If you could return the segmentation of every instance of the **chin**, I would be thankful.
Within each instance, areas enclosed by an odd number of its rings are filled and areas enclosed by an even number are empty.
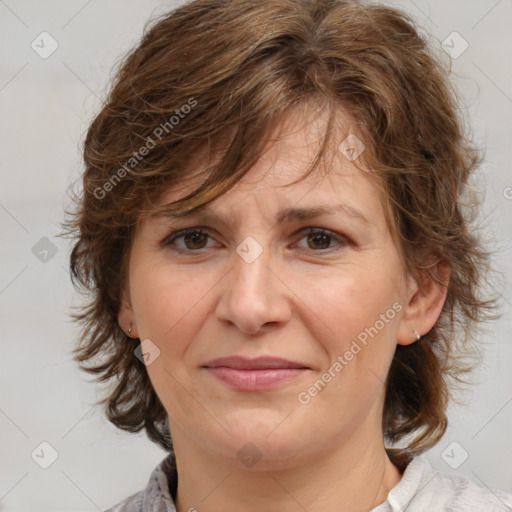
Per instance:
[[[294,466],[296,457],[310,445],[314,445],[314,438],[308,443],[303,434],[299,435],[300,430],[291,418],[286,418],[286,414],[270,414],[266,418],[257,412],[252,415],[245,414],[243,419],[239,418],[228,426],[231,437],[227,435],[216,445],[218,450],[222,450],[222,455],[233,463],[246,465],[250,469],[275,469]],[[246,457],[250,462],[245,464]],[[284,425],[289,420],[289,426]]]

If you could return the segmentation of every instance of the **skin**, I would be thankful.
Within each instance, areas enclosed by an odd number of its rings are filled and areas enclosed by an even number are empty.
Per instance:
[[[416,342],[415,330],[424,335],[435,324],[445,299],[445,289],[426,279],[421,289],[407,272],[387,225],[380,193],[374,184],[337,150],[328,164],[300,183],[281,188],[301,175],[317,153],[326,118],[307,111],[288,118],[284,138],[271,146],[240,183],[208,205],[216,213],[212,219],[147,219],[138,224],[130,253],[129,274],[118,322],[136,338],[151,340],[161,353],[146,368],[155,390],[169,415],[179,474],[177,501],[178,511],[326,511],[366,511],[382,502],[402,476],[386,455],[381,425],[385,390],[384,382],[397,345]],[[210,360],[228,355],[275,356],[305,363],[310,369],[294,380],[267,391],[241,391],[229,387],[201,367]],[[308,390],[349,348],[360,333],[371,326],[397,303],[402,307],[354,357],[306,404],[299,403],[297,394]],[[316,218],[276,224],[275,217],[279,209],[345,204],[360,211],[369,222],[344,213],[327,214]],[[263,252],[249,264],[235,250],[248,235],[255,239]],[[182,237],[163,245],[173,232],[199,226],[209,233],[187,241]],[[175,201],[193,189],[191,183],[181,189],[165,190],[158,204]],[[249,468],[236,455],[245,444],[253,443],[247,450],[262,457]],[[307,237],[309,227],[324,228],[326,237]]]

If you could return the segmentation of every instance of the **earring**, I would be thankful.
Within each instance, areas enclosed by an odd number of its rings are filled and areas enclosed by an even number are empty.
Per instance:
[[[132,327],[131,324],[128,330],[128,331],[129,336],[132,332]]]
[[[416,338],[416,341],[419,341],[421,337],[422,336],[418,333],[419,332],[415,330],[413,331]]]

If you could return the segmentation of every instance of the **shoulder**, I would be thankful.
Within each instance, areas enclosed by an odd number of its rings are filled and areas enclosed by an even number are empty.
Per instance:
[[[484,486],[479,486],[474,482],[465,478],[443,474],[436,471],[434,481],[433,492],[438,496],[434,498],[445,506],[446,510],[461,511],[467,511],[512,512],[512,495],[500,490]]]
[[[105,511],[106,512],[140,512],[143,510],[142,508],[144,491],[140,491],[126,498],[121,502]]]
[[[401,481],[388,495],[389,511],[406,510],[412,512],[428,511],[465,512],[512,512],[512,495],[500,490],[480,486],[466,478],[444,474],[435,469],[425,457],[415,457],[407,467]]]
[[[104,512],[176,512],[172,495],[175,491],[177,486],[177,473],[174,452],[171,452],[153,471],[145,489],[131,495]]]

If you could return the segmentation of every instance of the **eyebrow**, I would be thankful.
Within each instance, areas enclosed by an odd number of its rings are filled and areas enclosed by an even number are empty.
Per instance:
[[[323,215],[327,215],[336,213],[340,213],[360,221],[370,224],[370,222],[362,212],[350,206],[342,204],[338,204],[333,206],[322,206],[306,208],[287,208],[279,212],[276,217],[276,222],[280,223],[289,222],[293,220],[302,220],[315,218]]]
[[[373,223],[359,210],[346,204],[337,204],[330,206],[300,207],[289,207],[278,212],[275,218],[275,222],[279,224],[291,222],[295,220],[307,220],[326,215],[330,215],[338,213],[370,225]],[[170,219],[174,219],[194,217],[199,217],[203,220],[215,219],[219,221],[223,224],[228,225],[228,220],[217,213],[208,205],[202,205],[193,209],[183,212],[163,212],[162,216]]]

